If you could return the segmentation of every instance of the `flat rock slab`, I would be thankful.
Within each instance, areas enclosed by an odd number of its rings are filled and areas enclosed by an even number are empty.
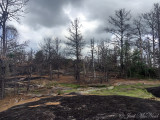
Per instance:
[[[32,102],[12,107],[6,111],[0,113],[0,120],[123,120],[127,119],[132,120],[140,120],[138,119],[147,120],[160,120],[160,102],[151,100],[136,98],[124,96],[97,96],[93,95],[89,96],[81,95],[77,95],[79,96],[57,96],[49,98],[45,98],[35,102]]]

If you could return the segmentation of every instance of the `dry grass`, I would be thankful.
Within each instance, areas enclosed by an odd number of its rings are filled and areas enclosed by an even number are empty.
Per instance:
[[[0,101],[0,112],[4,111],[14,106],[26,103],[31,102],[37,101],[43,98],[46,98],[44,97],[39,97],[31,98],[28,96],[23,95],[19,95],[19,96],[6,97],[5,99],[1,100]]]

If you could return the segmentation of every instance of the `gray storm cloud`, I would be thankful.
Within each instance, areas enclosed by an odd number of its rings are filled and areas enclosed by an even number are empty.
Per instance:
[[[60,25],[64,25],[68,23],[70,21],[69,20],[68,16],[64,13],[63,8],[69,4],[70,4],[73,9],[72,8],[72,13],[76,14],[76,12],[80,11],[85,14],[85,13],[89,13],[87,15],[88,20],[92,20],[96,19],[100,21],[107,21],[108,16],[112,15],[115,10],[122,8],[126,8],[127,10],[131,10],[133,14],[136,13],[142,13],[149,10],[152,7],[153,3],[159,2],[159,0],[113,0],[30,0],[29,4],[28,5],[28,15],[25,16],[27,16],[24,20],[24,22],[33,27],[37,25],[37,24],[40,25],[47,27],[57,27]]]
[[[31,26],[36,28],[37,26],[52,27],[57,27],[63,25],[64,25],[70,21],[66,14],[64,13],[63,8],[64,7],[70,4],[72,6],[76,8],[79,8],[82,4],[83,1],[81,0],[32,0],[32,1],[30,0],[29,4],[27,9],[28,13],[27,17],[24,20],[24,22]]]
[[[96,21],[97,25],[97,26],[94,30],[90,30],[88,29],[84,35],[84,39],[87,41],[91,38],[95,37],[95,39],[104,39],[108,36],[107,35],[104,30],[104,28],[108,26],[107,20],[109,16],[113,15],[115,10],[121,9],[122,8],[126,8],[126,10],[131,10],[132,17],[133,16],[137,16],[135,15],[147,12],[152,9],[154,3],[160,2],[159,0],[30,0],[28,4],[27,11],[28,12],[22,20],[23,27],[20,26],[22,25],[17,25],[18,29],[20,29],[20,34],[23,33],[23,40],[34,39],[34,44],[37,42],[41,41],[46,35],[53,32],[55,37],[56,36],[60,37],[64,39],[65,39],[64,35],[64,31],[67,31],[70,22],[70,18],[69,15],[75,18],[77,14],[81,13],[85,16],[86,22],[95,24],[96,23],[92,21]],[[64,13],[66,12],[63,10],[68,8],[69,10],[68,14]],[[41,37],[36,37],[39,35]],[[84,26],[87,27],[87,25]],[[31,36],[31,38],[28,37]],[[27,37],[24,36],[26,35]],[[32,45],[32,40],[31,43]]]

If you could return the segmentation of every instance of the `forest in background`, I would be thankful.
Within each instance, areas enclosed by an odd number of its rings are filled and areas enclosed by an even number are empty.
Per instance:
[[[111,34],[112,37],[105,40],[95,40],[93,36],[90,40],[86,40],[81,31],[82,26],[80,19],[77,18],[73,21],[71,21],[70,27],[65,29],[68,30],[68,36],[66,36],[66,48],[62,48],[62,41],[57,37],[53,39],[52,37],[46,37],[40,45],[41,49],[37,51],[31,50],[27,51],[26,48],[29,48],[27,41],[20,44],[18,41],[18,32],[16,28],[7,24],[9,20],[15,19],[15,20],[19,21],[19,15],[24,14],[23,10],[25,6],[28,1],[16,0],[10,3],[8,0],[3,0],[0,6],[0,27],[1,31],[0,36],[1,36],[0,51],[1,54],[0,59],[0,72],[1,98],[3,98],[5,93],[5,82],[7,78],[16,76],[21,75],[26,75],[29,80],[33,74],[39,75],[41,76],[48,75],[50,80],[57,80],[62,75],[72,75],[78,83],[91,83],[95,81],[102,83],[105,82],[109,82],[111,78],[135,78],[144,79],[150,78],[159,79],[160,75],[160,7],[159,3],[154,4],[152,10],[147,13],[141,14],[137,17],[133,17],[130,10],[122,9],[116,10],[114,14],[109,17],[108,22],[105,29],[101,28],[108,34]],[[82,53],[82,50],[87,46],[90,50],[89,54],[85,57]]]

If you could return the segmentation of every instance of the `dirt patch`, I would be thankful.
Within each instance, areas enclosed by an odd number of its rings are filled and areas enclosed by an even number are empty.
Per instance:
[[[45,103],[45,105],[59,105],[61,103],[59,102],[49,102]]]
[[[47,103],[35,105],[34,106],[30,106],[28,107],[35,108],[33,107],[38,107],[46,105],[59,105],[61,103],[59,102],[47,102]]]
[[[57,82],[62,83],[76,83],[76,82],[73,76],[60,76],[60,77],[57,81]]]
[[[160,102],[151,100],[137,98],[122,96],[86,96],[81,95],[77,96],[69,97],[57,96],[55,97],[42,99],[35,102],[32,102],[21,105],[16,106],[11,108],[6,111],[0,113],[0,119],[3,120],[27,120],[31,119],[38,120],[69,120],[73,119],[80,120],[116,120],[129,119],[133,120],[137,119],[150,120],[154,119],[155,120],[159,120],[160,118]],[[37,106],[35,107],[28,107],[30,106]],[[50,104],[51,103],[56,103],[56,105],[54,104]],[[44,105],[48,103],[50,105]]]
[[[32,108],[41,106],[43,105],[36,105],[32,106],[28,106]]]

